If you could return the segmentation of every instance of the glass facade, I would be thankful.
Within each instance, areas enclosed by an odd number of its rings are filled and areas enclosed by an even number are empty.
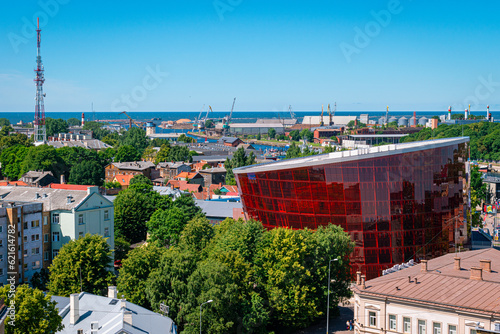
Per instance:
[[[333,224],[341,226],[351,237],[356,246],[350,260],[354,271],[360,270],[370,278],[380,276],[382,270],[412,259],[437,257],[447,252],[457,236],[456,231],[460,228],[464,211],[464,188],[466,172],[467,143],[458,143],[406,153],[393,154],[377,157],[365,158],[361,155],[354,160],[296,168],[260,171],[252,172],[252,168],[244,169],[235,174],[244,207],[250,218],[261,221],[266,228],[280,227],[315,229],[319,226]]]

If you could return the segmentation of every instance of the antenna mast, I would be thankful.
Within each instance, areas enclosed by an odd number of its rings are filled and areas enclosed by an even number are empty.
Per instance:
[[[45,94],[43,93],[44,75],[44,69],[43,64],[41,58],[40,50],[41,40],[41,30],[39,26],[39,18],[37,18],[37,57],[36,59],[37,67],[35,70],[36,76],[34,80],[36,85],[35,111],[34,130],[34,140],[38,145],[45,143],[47,139],[46,136],[45,118],[44,101]]]

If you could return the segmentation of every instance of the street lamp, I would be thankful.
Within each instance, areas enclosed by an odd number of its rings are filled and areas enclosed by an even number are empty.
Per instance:
[[[202,333],[202,307],[204,304],[211,303],[214,301],[212,300],[208,300],[208,301],[201,304],[200,307],[200,334]]]
[[[330,285],[330,278],[331,266],[331,262],[340,260],[338,259],[340,258],[334,258],[336,259],[332,259],[329,261],[329,265],[328,282],[328,287],[327,304],[327,320],[326,333],[328,334],[329,332],[329,303]]]

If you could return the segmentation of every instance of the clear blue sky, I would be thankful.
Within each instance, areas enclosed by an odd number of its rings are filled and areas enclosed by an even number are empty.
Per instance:
[[[478,3],[467,1],[400,1],[398,6],[392,1],[269,1],[257,0],[109,1],[43,0],[39,2],[58,3],[58,11],[43,9],[37,1],[4,2],[0,14],[0,111],[33,111],[35,88],[33,82],[36,52],[36,39],[31,33],[34,15],[42,13],[42,55],[46,72],[46,111],[88,111],[92,101],[96,111],[126,110],[135,111],[196,111],[209,104],[218,112],[230,109],[233,97],[237,97],[236,111],[273,111],[286,109],[290,103],[296,110],[320,110],[322,104],[337,102],[339,110],[385,110],[386,104],[393,110],[446,110],[449,104],[461,112],[472,96],[472,110],[483,110],[488,103],[494,111],[500,109],[500,25],[498,19],[500,2],[491,0]],[[168,72],[168,76],[160,76],[158,85],[148,74],[148,69]],[[378,24],[374,13],[390,13],[390,23],[386,14]],[[135,95],[125,108],[122,95]],[[367,40],[357,36],[360,30],[369,33]],[[346,48],[353,53],[346,57]]]

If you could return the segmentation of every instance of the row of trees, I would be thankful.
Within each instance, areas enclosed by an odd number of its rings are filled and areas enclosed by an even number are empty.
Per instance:
[[[225,183],[228,185],[236,185],[236,181],[234,176],[233,169],[236,168],[252,165],[256,163],[256,158],[253,152],[251,152],[247,155],[243,147],[239,147],[231,159],[227,158],[225,162],[224,166],[226,170],[226,176]]]
[[[158,311],[161,301],[170,306],[170,315],[183,333],[196,333],[198,329],[199,305],[210,299],[215,301],[203,309],[203,327],[209,333],[267,333],[273,330],[284,332],[308,326],[326,312],[327,277],[329,260],[339,258],[332,271],[333,284],[331,305],[336,305],[340,298],[349,296],[348,283],[350,279],[349,255],[353,246],[349,236],[338,227],[333,225],[313,231],[309,230],[295,230],[280,228],[266,231],[260,222],[252,221],[246,223],[229,219],[214,227],[203,216],[196,216],[183,229],[177,240],[159,240],[131,251],[123,263],[117,283],[118,289],[128,300],[145,307]],[[165,243],[171,244],[167,249]]]

